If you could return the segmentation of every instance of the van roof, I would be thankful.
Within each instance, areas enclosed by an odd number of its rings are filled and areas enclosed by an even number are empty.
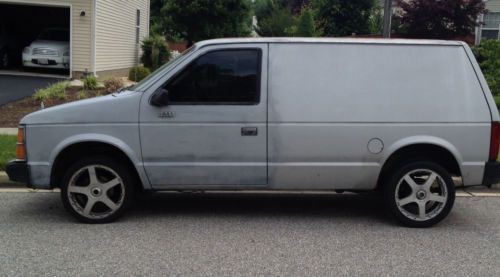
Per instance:
[[[461,46],[466,43],[460,41],[440,40],[407,39],[393,39],[371,38],[300,38],[274,37],[272,38],[232,38],[214,39],[197,42],[195,46],[200,47],[210,45],[227,44],[250,43],[329,43],[352,44],[374,44],[419,45],[438,45]]]

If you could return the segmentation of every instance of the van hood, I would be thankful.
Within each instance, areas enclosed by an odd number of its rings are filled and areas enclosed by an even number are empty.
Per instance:
[[[43,124],[53,125],[54,124],[83,124],[122,123],[138,123],[139,104],[142,93],[131,91],[124,91],[124,92],[73,102],[48,108],[26,115],[19,123],[24,125]]]

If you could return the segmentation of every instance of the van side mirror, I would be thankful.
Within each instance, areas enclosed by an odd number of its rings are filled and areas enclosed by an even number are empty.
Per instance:
[[[168,92],[167,90],[163,88],[160,88],[156,91],[155,91],[150,100],[150,104],[154,106],[159,107],[167,106],[168,104]]]

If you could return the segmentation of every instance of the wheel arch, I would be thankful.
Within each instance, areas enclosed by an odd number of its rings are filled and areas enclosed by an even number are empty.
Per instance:
[[[139,180],[141,189],[150,189],[150,185],[142,165],[142,160],[138,157],[130,146],[117,138],[106,135],[98,134],[86,134],[67,138],[61,142],[55,147],[50,156],[50,181],[51,187],[59,187],[57,183],[63,176],[63,169],[72,162],[79,156],[104,155],[108,155],[117,158],[133,170],[133,174]]]
[[[462,157],[457,149],[450,143],[440,138],[423,136],[414,137],[399,141],[389,147],[386,155],[381,162],[382,166],[377,183],[377,187],[381,186],[384,178],[395,166],[409,160],[416,160],[421,159],[434,162],[444,167],[451,174],[457,176],[462,176],[462,171],[460,166],[462,162]]]

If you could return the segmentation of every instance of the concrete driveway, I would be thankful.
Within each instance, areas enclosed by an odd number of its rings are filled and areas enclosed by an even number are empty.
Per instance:
[[[50,84],[61,81],[63,79],[55,78],[42,77],[30,76],[20,76],[4,75],[0,75],[0,106],[19,99],[32,95],[35,91],[37,89],[45,87]]]

